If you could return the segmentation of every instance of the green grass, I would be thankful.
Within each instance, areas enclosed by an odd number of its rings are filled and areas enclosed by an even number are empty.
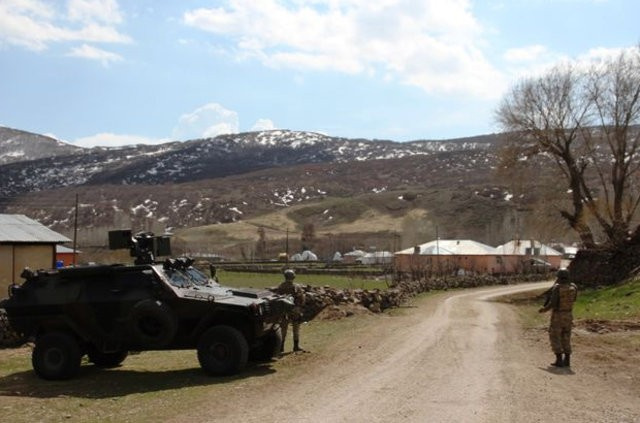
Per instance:
[[[580,319],[601,319],[618,320],[635,319],[640,318],[640,279],[637,279],[624,284],[596,290],[587,290],[579,292],[578,300],[574,307],[574,317]]]
[[[303,285],[322,286],[330,286],[335,288],[348,289],[379,289],[383,290],[388,288],[387,283],[391,282],[390,277],[388,280],[380,279],[368,279],[360,277],[353,277],[338,275],[297,274],[295,282]],[[233,287],[246,287],[261,288],[277,286],[284,279],[280,273],[262,273],[238,272],[219,270],[218,277],[221,284]]]
[[[580,290],[573,310],[574,318],[578,320],[594,319],[605,320],[635,320],[640,319],[640,278],[627,283],[600,289]],[[548,321],[548,313],[540,315],[537,311],[543,304],[544,300],[536,297],[544,291],[543,290],[519,294],[503,298],[502,301],[518,305],[524,327],[535,327],[544,324]]]

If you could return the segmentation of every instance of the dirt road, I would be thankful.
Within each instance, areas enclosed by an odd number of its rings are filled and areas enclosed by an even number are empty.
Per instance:
[[[304,354],[304,371],[275,373],[267,377],[248,380],[223,399],[211,399],[175,421],[276,422],[606,422],[640,422],[640,402],[636,392],[626,392],[611,384],[603,374],[582,370],[579,350],[574,355],[573,369],[556,369],[549,366],[552,356],[546,343],[533,344],[524,340],[513,309],[509,305],[490,301],[492,297],[548,286],[549,282],[533,284],[452,292],[421,299],[409,311],[398,316],[377,318],[368,329],[346,339],[328,354]],[[295,354],[280,360],[298,360]]]

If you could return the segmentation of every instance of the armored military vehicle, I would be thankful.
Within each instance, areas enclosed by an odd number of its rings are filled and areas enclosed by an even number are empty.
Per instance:
[[[0,302],[0,307],[5,309],[12,327],[16,332],[33,340],[32,365],[38,377],[51,380],[69,379],[77,374],[84,354],[95,366],[112,367],[120,365],[131,351],[196,349],[199,362],[205,372],[212,375],[228,375],[240,372],[250,360],[268,360],[278,352],[282,341],[279,324],[284,314],[293,308],[291,298],[277,295],[268,290],[230,288],[221,285],[193,266],[193,260],[185,257],[156,262],[155,257],[166,254],[169,245],[166,239],[148,234],[131,235],[131,231],[114,231],[110,236],[110,247],[118,248],[126,244],[136,258],[134,265],[98,265],[23,272],[24,283],[10,286],[9,298]]]

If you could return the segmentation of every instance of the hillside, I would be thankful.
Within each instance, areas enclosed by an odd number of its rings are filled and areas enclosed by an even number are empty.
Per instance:
[[[64,143],[53,138],[24,131],[4,127],[0,126],[0,165],[12,163],[23,162],[60,155],[70,155],[82,152],[85,149],[65,143]]]
[[[312,227],[320,249],[361,247],[392,248],[409,246],[436,236],[471,238],[494,245],[504,242],[525,231],[525,216],[534,213],[513,203],[507,184],[496,181],[497,136],[487,136],[445,141],[418,141],[409,143],[333,138],[313,133],[286,131],[267,131],[151,146],[131,146],[117,149],[95,148],[72,154],[62,151],[52,157],[0,165],[0,212],[25,214],[69,236],[75,219],[75,197],[79,199],[78,215],[79,245],[84,247],[105,245],[107,229],[131,227],[135,230],[170,231],[176,233],[175,245],[186,250],[206,250],[235,256],[253,254],[259,226],[265,226],[268,254],[279,251],[288,229],[291,238],[299,241],[304,227]],[[294,242],[292,248],[302,247]]]
[[[96,148],[75,150],[72,155],[64,145],[54,152],[46,150],[31,160],[24,160],[0,166],[3,177],[0,181],[0,196],[13,196],[35,191],[41,191],[70,186],[114,184],[119,185],[159,185],[173,183],[183,183],[242,174],[259,170],[315,163],[342,163],[392,159],[438,154],[445,152],[487,150],[496,142],[496,136],[489,136],[447,141],[420,141],[405,143],[337,138],[309,132],[283,131],[279,130],[226,135],[206,139],[167,143],[158,145],[140,145],[117,148]],[[11,144],[14,152],[35,145],[38,138],[26,139],[18,146],[13,138],[5,139],[0,138],[0,146]],[[12,156],[8,153],[3,157],[7,160]]]

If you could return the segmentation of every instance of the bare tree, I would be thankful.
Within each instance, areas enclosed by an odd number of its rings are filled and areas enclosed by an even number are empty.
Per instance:
[[[604,230],[609,240],[618,246],[626,239],[633,219],[638,209],[640,198],[636,177],[640,164],[638,158],[640,143],[640,132],[637,126],[640,122],[640,46],[630,53],[623,54],[593,70],[589,86],[591,98],[594,105],[595,122],[599,130],[587,132],[586,140],[603,193],[602,209],[596,207],[596,202],[591,199],[587,203],[592,213]],[[604,155],[600,153],[599,146],[604,142],[610,154]]]
[[[497,120],[508,135],[511,158],[515,147],[520,158],[549,158],[566,182],[565,186],[570,198],[566,204],[556,204],[561,215],[577,233],[585,247],[596,246],[596,234],[602,232],[610,245],[619,246],[624,244],[637,212],[640,199],[635,173],[638,169],[638,159],[640,112],[640,47],[620,53],[616,58],[594,64],[587,68],[569,64],[558,66],[539,77],[526,79],[516,84],[503,99],[496,112]]]

